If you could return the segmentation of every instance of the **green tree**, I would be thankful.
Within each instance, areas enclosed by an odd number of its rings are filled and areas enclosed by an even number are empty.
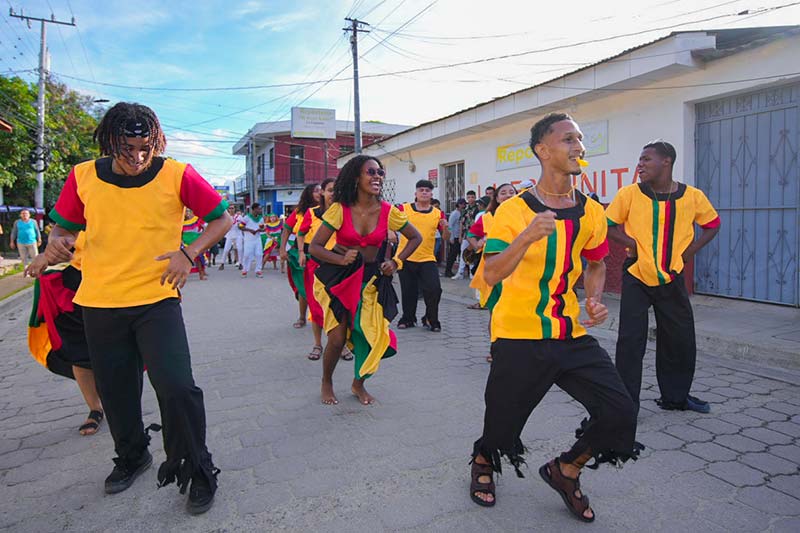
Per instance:
[[[46,85],[46,96],[45,143],[50,151],[50,163],[44,174],[45,178],[44,203],[46,208],[51,207],[55,202],[71,167],[80,162],[98,157],[98,152],[92,141],[92,134],[97,124],[97,110],[90,97],[71,90],[64,84],[51,80]],[[33,205],[36,182],[35,173],[31,166],[30,157],[36,146],[36,102],[38,89],[36,84],[26,82],[18,77],[9,78],[0,76],[0,115],[13,126],[14,130],[11,134],[0,133],[0,183],[3,187],[5,203],[11,205]]]

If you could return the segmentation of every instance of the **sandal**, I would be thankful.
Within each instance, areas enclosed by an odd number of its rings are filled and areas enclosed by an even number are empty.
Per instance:
[[[297,321],[293,323],[293,327],[296,329],[298,329],[302,328],[306,325],[306,321],[303,319],[298,319]]]
[[[493,362],[493,358],[491,354],[487,356],[486,357],[486,361],[487,363],[491,363]]]
[[[477,504],[484,507],[490,507],[494,506],[496,502],[495,493],[495,484],[493,478],[493,469],[491,465],[478,463],[474,458],[472,461],[471,473],[470,496],[473,501]],[[492,496],[492,501],[486,501],[477,496],[476,492],[488,494]],[[487,483],[483,483],[478,480],[483,476],[488,476],[491,480]]]
[[[414,323],[410,323],[404,322],[400,321],[402,322],[398,322],[397,328],[400,329],[404,329],[416,327]]]
[[[323,349],[324,348],[320,345],[315,345],[310,352],[307,357],[310,360],[319,360],[322,355]]]
[[[86,419],[91,420],[91,421],[84,424],[79,427],[79,433],[83,436],[88,436],[96,434],[98,432],[99,426],[102,421],[104,417],[104,412],[96,410],[91,410]]]
[[[564,475],[561,470],[557,459],[554,459],[539,468],[539,473],[543,480],[561,496],[568,510],[579,519],[585,522],[593,522],[595,519],[595,512],[590,508],[589,499],[580,489],[580,483],[579,478],[575,479],[569,478]],[[589,509],[592,513],[592,517],[586,517],[584,514]]]
[[[353,360],[354,357],[352,352],[346,345],[343,349],[341,356],[341,360],[349,361]]]

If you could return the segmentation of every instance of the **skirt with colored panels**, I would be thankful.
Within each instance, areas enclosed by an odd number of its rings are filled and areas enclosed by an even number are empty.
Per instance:
[[[471,288],[478,290],[480,297],[479,299],[481,307],[489,309],[491,311],[499,299],[502,291],[502,282],[492,286],[487,284],[484,277],[484,273],[485,257],[482,256],[480,260],[476,271],[470,284]]]
[[[83,322],[82,309],[71,301],[81,282],[81,271],[71,266],[50,268],[35,281],[33,305],[28,325],[28,339],[29,351],[34,359],[55,374],[74,379],[73,366],[90,369],[91,367]]]
[[[315,273],[320,265],[313,257],[307,256],[304,272],[304,283],[309,315],[311,321],[321,327],[324,327],[324,312],[322,307],[316,298],[314,290]]]
[[[288,265],[287,274],[290,285],[294,293],[296,299],[307,297],[304,280],[304,268],[299,265],[299,253],[297,247],[292,247],[288,252]]]
[[[392,277],[381,274],[378,262],[365,263],[360,253],[352,264],[344,266],[323,263],[315,270],[314,295],[323,312],[323,328],[328,333],[343,323],[347,324],[347,344],[354,355],[355,378],[360,379],[369,377],[378,371],[381,360],[393,356],[397,351],[397,338],[388,325],[397,316],[398,299],[391,282]]]

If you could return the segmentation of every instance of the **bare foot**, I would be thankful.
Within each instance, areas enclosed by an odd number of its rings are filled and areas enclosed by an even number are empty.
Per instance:
[[[333,391],[333,387],[332,383],[327,383],[323,382],[321,388],[321,400],[323,404],[330,405],[334,405],[338,404],[338,400],[335,395]]]
[[[362,405],[370,405],[376,402],[374,397],[367,392],[362,381],[360,380],[354,380],[351,387],[351,391],[359,400]]]

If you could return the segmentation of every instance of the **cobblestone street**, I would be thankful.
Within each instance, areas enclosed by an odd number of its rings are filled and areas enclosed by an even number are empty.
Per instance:
[[[539,479],[536,468],[569,445],[585,410],[555,387],[531,416],[522,438],[529,450],[524,479],[518,479],[510,467],[499,477],[496,507],[482,509],[469,500],[469,453],[481,430],[487,362],[486,311],[468,310],[460,298],[443,298],[441,312],[443,331],[438,334],[420,328],[398,331],[399,350],[367,384],[379,404],[364,408],[349,392],[353,363],[341,362],[334,379],[340,405],[323,407],[318,399],[322,363],[305,357],[312,344],[311,328],[292,329],[297,311],[284,276],[268,269],[264,279],[241,279],[238,270],[212,271],[210,282],[191,281],[185,292],[184,312],[193,353],[195,379],[205,394],[209,447],[222,471],[215,506],[205,515],[190,518],[174,485],[156,490],[157,465],[165,459],[158,433],[153,440],[154,465],[124,494],[105,496],[102,482],[112,469],[113,446],[106,422],[95,437],[81,437],[77,431],[87,412],[74,383],[49,373],[28,357],[25,334],[30,298],[21,299],[0,314],[0,486],[0,528],[16,531],[361,531],[578,531],[586,528],[568,513],[559,497]],[[800,532],[800,381],[796,372],[768,369],[700,354],[693,393],[713,404],[710,415],[659,410],[653,400],[657,395],[652,352],[647,355],[638,438],[647,447],[638,462],[586,472],[581,481],[598,516],[592,531]],[[147,384],[144,396],[145,424],[160,421],[154,395]],[[612,352],[615,332],[602,329],[592,333]]]

